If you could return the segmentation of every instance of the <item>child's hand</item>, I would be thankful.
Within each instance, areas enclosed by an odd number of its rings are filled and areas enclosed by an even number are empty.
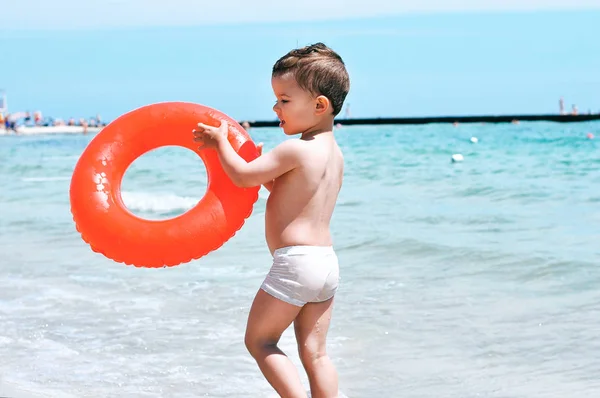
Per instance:
[[[202,148],[213,148],[217,147],[220,141],[227,139],[228,131],[228,125],[226,121],[222,119],[220,127],[215,127],[201,123],[198,123],[198,129],[192,131],[194,135],[194,141],[202,143]]]
[[[261,156],[262,154],[263,147],[264,145],[263,143],[259,143],[258,145],[257,143],[256,149],[257,147],[258,156]]]

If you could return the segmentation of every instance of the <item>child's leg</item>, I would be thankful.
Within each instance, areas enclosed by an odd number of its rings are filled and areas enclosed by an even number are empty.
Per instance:
[[[286,355],[276,346],[282,334],[297,316],[302,307],[286,303],[272,296],[260,289],[257,294],[251,307],[246,331],[245,342],[247,348],[256,361],[260,369],[267,380],[280,396],[286,398],[307,398],[306,393],[302,385],[296,368]]]
[[[294,322],[296,337],[298,344],[300,358],[307,373],[310,383],[311,394],[312,398],[338,398],[338,377],[334,366],[326,352],[326,338],[328,331],[332,314],[334,297],[326,301],[314,303],[307,303],[302,309]]]

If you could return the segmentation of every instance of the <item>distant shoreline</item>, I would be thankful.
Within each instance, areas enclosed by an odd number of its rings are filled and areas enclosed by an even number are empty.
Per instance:
[[[490,115],[468,116],[449,116],[374,118],[352,118],[336,119],[335,123],[343,126],[358,125],[420,125],[437,123],[442,124],[457,124],[489,123],[491,124],[545,121],[549,122],[566,123],[594,121],[600,120],[600,114],[566,115],[548,114],[546,115]],[[19,126],[16,130],[6,130],[4,126],[0,126],[0,136],[7,135],[27,136],[31,135],[54,134],[97,134],[103,127],[65,126]],[[237,122],[246,128],[279,127],[279,120],[257,121],[241,120]]]
[[[555,114],[547,114],[545,115],[491,115],[469,116],[443,116],[421,117],[400,117],[378,118],[358,118],[336,119],[334,123],[344,125],[413,125],[437,123],[507,123],[526,121],[546,121],[563,123],[574,122],[580,122],[600,120],[600,114],[565,115]],[[251,127],[276,127],[280,125],[278,120],[270,121],[247,121]]]

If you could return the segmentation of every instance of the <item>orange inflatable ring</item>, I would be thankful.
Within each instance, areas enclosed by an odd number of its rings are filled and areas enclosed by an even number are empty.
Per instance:
[[[100,253],[117,262],[144,267],[173,266],[199,258],[220,247],[239,230],[250,215],[260,187],[242,188],[235,186],[225,173],[214,149],[198,149],[198,143],[194,142],[192,132],[199,122],[219,126],[220,120],[227,119],[229,126],[229,140],[235,150],[248,162],[258,157],[257,149],[247,133],[238,123],[219,111],[197,104],[178,102],[152,104],[135,110],[121,116],[105,127],[89,144],[76,164],[71,181],[70,192],[71,211],[77,229],[93,251]],[[196,206],[180,216],[165,220],[145,220],[131,213],[123,203],[120,189],[123,175],[132,162],[145,153],[156,148],[173,145],[185,147],[197,153],[205,164],[208,176],[208,185],[206,193]]]

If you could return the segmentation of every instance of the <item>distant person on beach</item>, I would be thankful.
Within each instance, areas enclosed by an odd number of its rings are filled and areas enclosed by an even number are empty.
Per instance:
[[[43,121],[43,116],[41,112],[42,111],[35,111],[34,114],[34,124],[37,126],[41,125]]]
[[[575,116],[579,114],[577,106],[574,103],[572,106],[572,110],[571,114]]]
[[[18,115],[7,113],[5,117],[4,124],[5,122],[5,128],[7,132],[12,130],[12,131],[16,133],[16,122]]]
[[[559,100],[559,111],[560,115],[564,115],[565,114],[564,103],[564,98],[561,96]]]
[[[242,187],[264,186],[271,192],[267,202],[265,218],[266,243],[273,257],[273,264],[255,298],[250,310],[244,343],[271,385],[281,397],[307,397],[298,374],[293,364],[277,345],[283,332],[293,323],[300,357],[309,380],[312,397],[338,397],[338,373],[326,352],[326,338],[330,323],[339,276],[338,260],[334,250],[330,229],[330,222],[342,183],[344,164],[342,153],[333,134],[334,117],[340,112],[349,89],[349,77],[342,58],[334,51],[321,43],[308,46],[292,50],[277,61],[272,70],[272,87],[277,100],[273,108],[277,115],[284,133],[289,136],[300,134],[300,138],[286,140],[271,151],[248,163],[235,152],[227,139],[228,124],[222,120],[219,128],[199,123],[198,129],[194,131],[195,139],[206,147],[216,149],[225,171],[235,184]]]
[[[83,127],[83,133],[84,135],[87,134],[88,130],[88,123],[86,119],[82,118],[80,118],[79,121],[79,125]]]

